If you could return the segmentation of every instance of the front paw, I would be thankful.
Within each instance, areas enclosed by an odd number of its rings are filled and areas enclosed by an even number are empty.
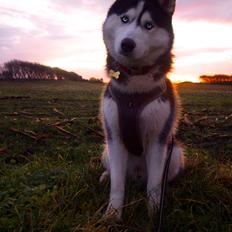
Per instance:
[[[153,217],[156,212],[158,212],[160,204],[160,199],[161,197],[159,189],[158,191],[156,190],[157,191],[153,191],[149,192],[148,197],[148,212],[151,217]]]
[[[109,205],[108,206],[108,207],[105,214],[104,213],[103,219],[107,221],[119,222],[121,219],[122,213],[122,209],[118,208],[119,209],[114,208],[111,204]]]

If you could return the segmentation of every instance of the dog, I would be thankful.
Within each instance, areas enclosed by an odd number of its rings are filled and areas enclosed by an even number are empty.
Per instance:
[[[106,47],[107,55],[106,72],[111,79],[103,94],[101,108],[102,122],[106,141],[105,148],[101,158],[103,164],[106,169],[100,177],[100,183],[109,177],[111,186],[109,204],[104,217],[121,220],[124,201],[125,183],[128,176],[135,180],[146,181],[149,207],[154,212],[160,200],[162,175],[167,157],[169,143],[176,132],[180,109],[180,104],[175,90],[171,82],[167,77],[172,67],[172,50],[174,38],[172,23],[172,18],[175,8],[175,0],[116,0],[110,8],[103,26],[103,39]],[[170,166],[168,180],[172,180],[184,167],[184,156],[182,147],[175,141]]]

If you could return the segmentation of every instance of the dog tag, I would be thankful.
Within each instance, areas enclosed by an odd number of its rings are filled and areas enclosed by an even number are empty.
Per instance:
[[[113,70],[110,70],[109,72],[109,76],[112,78],[118,79],[120,75],[120,73],[118,70],[117,72]]]

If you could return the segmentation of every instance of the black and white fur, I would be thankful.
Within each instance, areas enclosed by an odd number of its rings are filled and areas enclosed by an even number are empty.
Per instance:
[[[118,79],[113,78],[106,89],[102,102],[102,120],[105,133],[106,141],[105,149],[102,156],[102,162],[106,169],[99,180],[103,182],[106,177],[110,176],[111,186],[109,204],[105,216],[120,219],[124,202],[124,198],[126,177],[129,176],[134,179],[141,179],[146,181],[147,185],[147,194],[151,208],[155,208],[159,202],[160,198],[160,191],[162,175],[167,155],[168,144],[171,138],[175,133],[178,122],[178,115],[179,103],[172,85],[165,75],[171,70],[172,58],[171,51],[174,37],[172,26],[172,17],[175,7],[175,0],[117,0],[112,6],[109,11],[103,26],[103,36],[107,51],[107,69],[108,73],[112,70],[121,72]],[[148,93],[152,93],[153,90],[155,97],[144,103],[136,117],[135,123],[140,129],[133,128],[134,124],[130,125],[130,130],[135,131],[139,131],[139,135],[134,135],[128,132],[129,128],[129,121],[125,121],[127,117],[126,113],[122,109],[119,104],[134,97],[140,100]],[[181,147],[175,142],[169,174],[169,180],[173,179],[183,167],[183,152]],[[135,154],[137,144],[140,138],[142,146],[142,154]],[[116,101],[118,95],[122,96],[120,101]],[[129,145],[132,146],[132,149],[128,149]],[[133,139],[135,142],[133,150]],[[113,92],[116,92],[116,98]]]

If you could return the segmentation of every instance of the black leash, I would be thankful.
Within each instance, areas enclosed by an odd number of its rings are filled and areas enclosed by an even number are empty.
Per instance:
[[[162,178],[161,195],[159,210],[158,215],[158,223],[156,227],[155,228],[154,232],[160,232],[164,231],[163,228],[163,216],[164,212],[165,198],[166,190],[168,175],[170,164],[171,159],[174,146],[174,137],[172,137],[172,140],[170,145],[169,146],[168,153],[169,151],[168,156],[165,165]]]

